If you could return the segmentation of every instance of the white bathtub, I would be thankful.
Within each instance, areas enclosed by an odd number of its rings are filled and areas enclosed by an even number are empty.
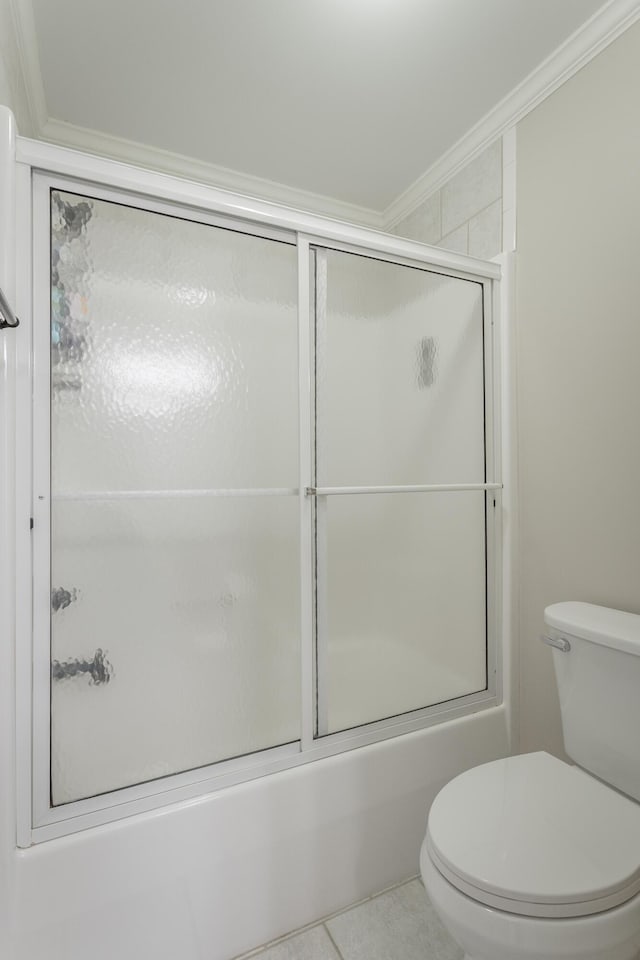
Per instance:
[[[15,878],[14,924],[16,960],[226,960],[418,872],[418,858],[430,803],[443,783],[468,767],[508,754],[506,710],[500,707],[227,789],[211,796],[41,844],[14,854]]]

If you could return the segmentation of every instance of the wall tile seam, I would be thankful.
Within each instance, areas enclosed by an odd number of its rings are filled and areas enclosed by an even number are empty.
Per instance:
[[[486,205],[490,205],[500,198],[503,192],[503,176],[502,143],[500,139],[500,156],[496,163],[494,168],[484,173],[480,180],[485,182],[497,174],[498,183],[494,191],[489,191],[490,199],[486,198],[486,203],[481,208],[472,208],[468,215],[462,220],[458,222],[454,220],[447,231],[447,235],[465,222],[467,222],[479,213]],[[447,202],[455,207],[455,199],[457,192],[455,184],[455,180],[469,168],[465,168],[441,188],[443,208],[442,213],[444,224],[444,215]],[[446,190],[448,191],[453,199],[451,200],[444,196]],[[485,155],[481,154],[479,159]]]
[[[477,209],[467,218],[445,233],[443,231],[443,216],[444,190],[452,183],[454,178],[425,199],[410,213],[392,228],[395,235],[402,235],[403,225],[409,222],[423,207],[432,202],[437,195],[438,201],[440,225],[440,235],[438,239],[433,241],[425,241],[420,238],[420,242],[428,242],[432,245],[439,246],[445,238],[466,226],[467,230],[467,250],[468,248],[468,227],[478,217],[499,201],[503,204],[503,210],[512,208],[504,208],[505,194],[504,188],[505,180],[505,166],[511,166],[515,174],[515,150],[508,148],[506,154],[510,159],[505,163],[504,137],[500,137],[500,153],[499,176],[500,185],[498,194],[483,206]]]
[[[467,225],[470,223],[494,204],[502,199],[502,192],[501,192],[484,206],[476,210],[468,217],[464,220],[460,221],[457,225],[448,230],[445,236],[448,236],[466,224]]]
[[[420,237],[410,237],[410,239],[415,239],[419,242],[424,242],[430,245],[436,245],[443,236],[442,229],[442,191],[438,190],[421,202],[419,206],[391,228],[391,232],[395,235],[407,237],[406,226],[411,224],[412,220],[417,219],[423,208],[434,201],[434,198],[438,197],[437,205],[438,209],[438,226],[437,235],[438,239],[430,240],[424,240]]]
[[[498,195],[484,206],[473,213],[473,215],[443,236],[437,241],[437,245],[441,245],[443,240],[465,227],[467,231],[467,253],[469,252],[470,238],[470,227],[482,214],[486,212],[497,203],[500,202],[502,211],[504,214],[504,201],[505,197],[504,188],[504,172],[505,168],[504,157],[504,147],[503,138],[500,138],[501,142],[500,187],[500,191]],[[499,251],[497,252],[502,252],[504,245],[504,225],[503,218],[501,218],[500,226]],[[441,219],[442,221],[442,197],[444,187],[439,189],[440,195]],[[515,173],[515,158],[508,164],[513,167]],[[514,203],[509,209],[514,209]]]
[[[497,239],[492,243],[484,242],[478,243],[477,239],[470,239],[468,255],[473,258],[488,262],[491,262],[503,252],[501,248],[502,246],[501,240]]]
[[[501,203],[503,199],[502,195],[493,200],[467,220],[465,224],[469,225],[492,207],[499,202]]]
[[[468,254],[469,240],[469,222],[463,222],[463,223],[439,239],[435,245],[441,247],[444,249],[450,249],[456,252],[460,252]],[[454,248],[452,248],[447,245],[443,246],[453,234],[456,234],[464,230],[465,234],[465,248],[463,251],[459,251]]]
[[[483,259],[490,259],[503,251],[503,235],[504,217],[500,198],[471,220],[468,225],[469,239],[469,254]],[[471,252],[471,247],[486,246],[487,236],[498,245],[494,253],[488,254],[481,249],[480,252]],[[491,211],[490,216],[482,226],[482,218]],[[488,246],[493,249],[492,242]]]
[[[465,227],[468,231],[470,225],[497,203],[503,200],[503,196],[499,196],[475,213],[468,220],[464,221],[446,234],[440,235],[438,239],[430,243],[429,245],[439,246],[443,240]],[[394,229],[395,233],[401,236],[405,235],[397,233],[403,224],[398,224]],[[515,209],[511,205],[508,210]],[[428,241],[419,241],[423,243]]]

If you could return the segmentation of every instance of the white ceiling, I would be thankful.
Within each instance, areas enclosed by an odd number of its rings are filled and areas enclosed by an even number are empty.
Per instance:
[[[31,0],[47,118],[149,146],[381,212],[604,4],[599,0],[54,0]]]

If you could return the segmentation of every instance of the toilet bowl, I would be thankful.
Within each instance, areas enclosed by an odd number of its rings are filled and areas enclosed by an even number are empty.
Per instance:
[[[467,897],[449,883],[423,854],[421,858],[421,871],[431,903],[452,936],[465,952],[465,960],[546,960],[551,957],[566,960],[635,960],[639,956],[638,931],[640,924],[640,895],[620,907],[590,917],[554,920],[524,917],[501,912]]]
[[[585,604],[557,604],[545,611],[547,639],[553,646],[565,733],[586,770],[541,752],[507,758],[471,769],[455,778],[440,791],[432,806],[420,858],[421,872],[430,901],[469,960],[638,960],[640,956],[640,646],[640,617]],[[634,678],[636,696],[626,703],[621,702],[621,676]],[[588,711],[581,728],[577,713]]]
[[[421,853],[421,871],[429,898],[456,941],[462,946],[470,960],[537,960],[555,957],[576,960],[635,960],[640,950],[640,806],[585,773],[543,752],[493,762],[473,769],[451,781],[434,800]]]

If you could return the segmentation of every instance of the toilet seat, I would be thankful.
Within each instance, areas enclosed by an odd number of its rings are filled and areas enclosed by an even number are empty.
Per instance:
[[[640,892],[640,805],[598,781],[581,770],[542,752],[498,760],[472,769],[454,779],[441,790],[431,808],[426,839],[428,855],[441,874],[460,891],[483,904],[523,916],[557,918],[586,916],[616,907]]]

